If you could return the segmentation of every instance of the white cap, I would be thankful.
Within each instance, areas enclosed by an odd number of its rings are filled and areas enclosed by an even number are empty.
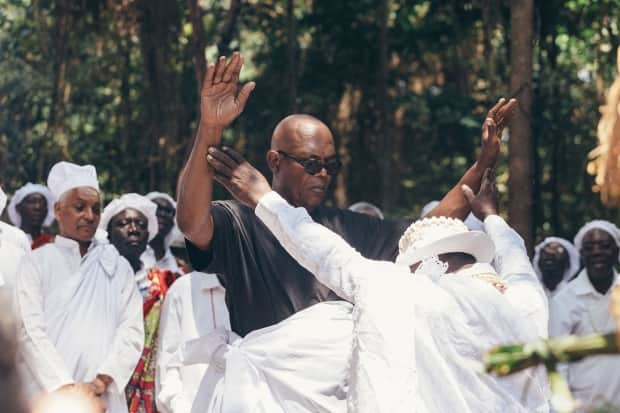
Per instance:
[[[399,254],[395,263],[409,266],[432,256],[448,253],[465,253],[473,256],[478,263],[489,263],[494,259],[495,248],[493,242],[486,233],[479,231],[470,231],[464,223],[459,219],[444,217],[433,217],[422,219],[415,222],[406,230],[399,242]]]
[[[123,195],[119,198],[112,201],[104,208],[99,225],[100,229],[107,231],[110,222],[112,218],[121,212],[129,208],[135,209],[146,216],[148,223],[148,241],[150,241],[158,234],[158,224],[156,214],[157,205],[145,197],[135,193],[129,193]]]
[[[85,165],[81,166],[68,162],[62,161],[55,164],[51,169],[48,176],[47,185],[54,196],[58,199],[66,192],[72,189],[80,187],[91,187],[99,192],[99,186],[95,167],[91,165]]]
[[[55,198],[51,192],[45,185],[35,184],[29,182],[15,192],[8,206],[8,217],[15,226],[20,227],[22,219],[16,208],[26,197],[34,193],[38,193],[44,196],[46,200],[48,209],[46,218],[43,223],[43,226],[50,226],[54,220],[54,212],[53,207],[55,200]]]
[[[5,205],[6,207],[7,197],[6,195],[0,186],[0,215],[4,211]]]

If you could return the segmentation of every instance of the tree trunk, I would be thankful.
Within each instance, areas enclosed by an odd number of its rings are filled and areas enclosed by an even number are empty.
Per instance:
[[[381,166],[381,177],[382,175],[381,190],[382,208],[386,210],[392,209],[394,197],[393,196],[392,174],[394,162],[393,157],[393,137],[389,129],[388,118],[388,99],[387,86],[389,71],[389,64],[388,26],[389,0],[382,0],[379,12],[380,25],[379,40],[379,63],[377,85],[377,101],[378,121],[377,130],[379,142],[383,142],[383,162]]]
[[[189,9],[192,28],[191,44],[192,54],[198,92],[199,97],[200,95],[203,79],[206,72],[206,60],[204,51],[206,44],[206,38],[202,20],[202,16],[199,4],[200,0],[188,0]]]
[[[511,0],[511,74],[510,83],[511,89],[519,101],[519,108],[513,118],[510,129],[509,154],[509,219],[512,225],[525,240],[528,251],[532,252],[533,236],[531,213],[532,196],[531,181],[531,131],[530,118],[532,102],[532,76],[533,0]]]
[[[230,5],[225,23],[222,27],[221,32],[220,42],[218,44],[218,53],[222,56],[227,56],[230,54],[231,50],[229,46],[236,32],[238,19],[241,9],[241,0],[231,0]]]
[[[287,68],[288,72],[287,76],[288,82],[288,109],[289,113],[296,113],[297,109],[297,61],[296,57],[297,43],[296,20],[294,12],[294,0],[287,0]]]

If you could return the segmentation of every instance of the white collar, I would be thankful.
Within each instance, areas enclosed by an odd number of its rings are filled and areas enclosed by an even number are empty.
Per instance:
[[[587,269],[584,268],[573,281],[569,282],[572,288],[576,295],[588,295],[603,296],[610,292],[611,287],[606,294],[602,294],[595,289],[590,280],[587,273]],[[614,279],[612,283],[612,286],[619,283],[618,274],[614,268]]]
[[[219,280],[216,274],[200,272],[196,271],[186,275],[187,276],[191,275],[193,279],[194,278],[199,278],[200,282],[199,284],[202,291],[206,291],[219,288],[223,288],[219,281]]]

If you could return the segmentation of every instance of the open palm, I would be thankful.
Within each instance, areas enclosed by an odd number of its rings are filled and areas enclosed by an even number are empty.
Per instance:
[[[250,82],[243,86],[239,92],[237,92],[240,72],[243,65],[243,57],[238,53],[234,53],[232,57],[227,63],[225,57],[220,57],[216,65],[210,64],[206,73],[201,92],[201,122],[207,125],[217,127],[225,127],[238,117],[243,110],[251,92],[255,86],[255,82]]]

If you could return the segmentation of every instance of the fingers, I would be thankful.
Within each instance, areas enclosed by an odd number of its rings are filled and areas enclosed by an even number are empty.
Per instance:
[[[244,162],[245,160],[240,154],[231,148],[226,146],[223,146],[221,150],[227,154],[231,159],[235,161],[236,164],[240,164]]]
[[[239,65],[240,61],[240,52],[235,52],[232,57],[230,61],[226,66],[222,78],[222,82],[230,82],[233,77],[233,74],[241,69]]]
[[[504,104],[505,100],[505,98],[500,98],[498,102],[491,108],[487,114],[487,118],[495,119],[495,117],[497,113]]]
[[[215,65],[212,63],[208,65],[207,71],[203,80],[203,87],[205,87],[205,85],[211,85],[213,82],[213,80],[215,72]]]
[[[249,83],[245,84],[239,92],[237,97],[237,101],[239,105],[240,110],[243,110],[248,99],[251,93],[254,89],[256,85],[255,82],[247,82]]]
[[[244,63],[244,59],[242,55],[240,55],[239,60],[239,62],[232,74],[232,81],[235,85],[236,84],[239,82],[240,72],[242,68]]]
[[[216,148],[212,147],[208,150],[207,160],[209,164],[213,167],[216,173],[223,175],[230,178],[233,172],[237,165],[230,157],[221,151]]]
[[[498,130],[501,130],[510,120],[516,111],[518,107],[518,101],[514,98],[509,101],[500,109],[496,115],[496,121],[498,125]]]
[[[472,204],[475,198],[475,195],[472,190],[469,186],[464,184],[464,185],[461,186],[461,190],[462,190],[465,197],[470,205]]]
[[[213,84],[217,84],[221,82],[222,82],[222,77],[225,71],[226,67],[226,59],[224,56],[220,56],[217,63],[213,80]]]

